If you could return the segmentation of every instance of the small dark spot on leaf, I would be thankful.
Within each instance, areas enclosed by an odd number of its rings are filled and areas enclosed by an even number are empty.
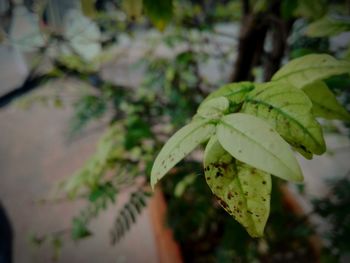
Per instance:
[[[225,201],[221,200],[220,199],[220,203],[225,209],[229,207]]]
[[[223,177],[223,174],[219,171],[217,172],[215,177],[218,178],[219,177]]]
[[[305,146],[304,145],[300,145],[300,148],[306,152],[309,152]]]

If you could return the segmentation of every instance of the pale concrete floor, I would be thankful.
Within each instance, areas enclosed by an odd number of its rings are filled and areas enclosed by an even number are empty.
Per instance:
[[[38,250],[30,245],[29,238],[31,233],[42,234],[69,227],[72,217],[78,213],[83,204],[70,202],[55,204],[39,205],[36,201],[46,196],[55,184],[63,178],[68,176],[81,167],[84,162],[95,150],[96,143],[103,131],[103,122],[94,124],[86,135],[73,141],[68,141],[66,135],[69,119],[72,113],[72,108],[58,109],[39,105],[27,110],[22,109],[13,105],[0,110],[0,164],[1,170],[0,193],[0,199],[6,209],[14,228],[15,235],[14,250],[15,263],[40,262],[51,262],[52,250],[46,246]],[[126,237],[116,246],[111,246],[109,242],[109,232],[117,213],[117,207],[112,207],[93,223],[94,237],[78,243],[74,243],[68,239],[64,244],[61,257],[58,262],[92,262],[157,262],[157,253],[148,209],[143,213]],[[7,68],[0,74],[1,84],[1,90],[7,89],[20,78],[16,74],[16,63],[8,63],[10,55],[0,52],[0,59],[1,68]],[[125,200],[128,196],[120,195],[120,201]]]

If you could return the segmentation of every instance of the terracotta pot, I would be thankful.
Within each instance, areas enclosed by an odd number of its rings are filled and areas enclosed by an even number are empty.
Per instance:
[[[158,188],[155,189],[154,195],[149,204],[150,214],[152,224],[154,229],[156,245],[158,250],[158,257],[160,263],[181,263],[183,262],[179,246],[175,240],[174,241],[172,230],[166,226],[166,213],[167,207],[162,191]]]

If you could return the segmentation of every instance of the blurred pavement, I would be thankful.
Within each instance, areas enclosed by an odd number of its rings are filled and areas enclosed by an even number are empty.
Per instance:
[[[70,227],[70,223],[74,215],[79,214],[82,203],[63,202],[58,204],[38,204],[37,201],[47,196],[57,182],[70,175],[82,166],[85,161],[95,150],[96,143],[104,129],[105,125],[102,121],[91,125],[84,136],[72,141],[67,140],[68,121],[72,113],[72,108],[56,109],[49,106],[37,105],[30,109],[25,110],[14,105],[0,109],[0,165],[1,169],[0,194],[0,199],[6,209],[14,228],[15,235],[14,252],[15,263],[44,262],[50,262],[54,251],[48,246],[37,249],[31,245],[29,241],[31,233],[44,234]],[[109,233],[117,212],[117,207],[113,207],[101,215],[93,224],[94,236],[79,243],[65,241],[59,262],[89,263],[98,262],[146,262],[157,262],[157,258],[152,227],[150,221],[149,211],[145,210],[131,230],[119,244],[111,247]],[[18,58],[18,54],[13,54],[6,48],[0,47],[0,54],[0,94],[16,86],[24,76],[23,66]],[[120,194],[119,199],[119,205],[127,198],[127,194]],[[42,94],[47,93],[45,86],[35,93]],[[62,82],[57,84],[62,86]]]

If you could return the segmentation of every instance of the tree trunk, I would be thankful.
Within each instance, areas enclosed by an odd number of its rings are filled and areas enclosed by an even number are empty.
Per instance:
[[[286,39],[283,35],[280,30],[274,28],[271,30],[271,34],[272,50],[266,55],[266,59],[264,61],[264,81],[269,81],[273,75],[279,68],[283,57],[285,52],[286,44]]]
[[[230,82],[236,82],[246,80],[253,80],[252,71],[251,73],[253,67],[260,59],[263,49],[267,28],[262,21],[261,17],[259,15],[249,14],[243,18],[242,27],[240,33],[238,49],[238,55],[234,67],[234,69],[230,77]]]

